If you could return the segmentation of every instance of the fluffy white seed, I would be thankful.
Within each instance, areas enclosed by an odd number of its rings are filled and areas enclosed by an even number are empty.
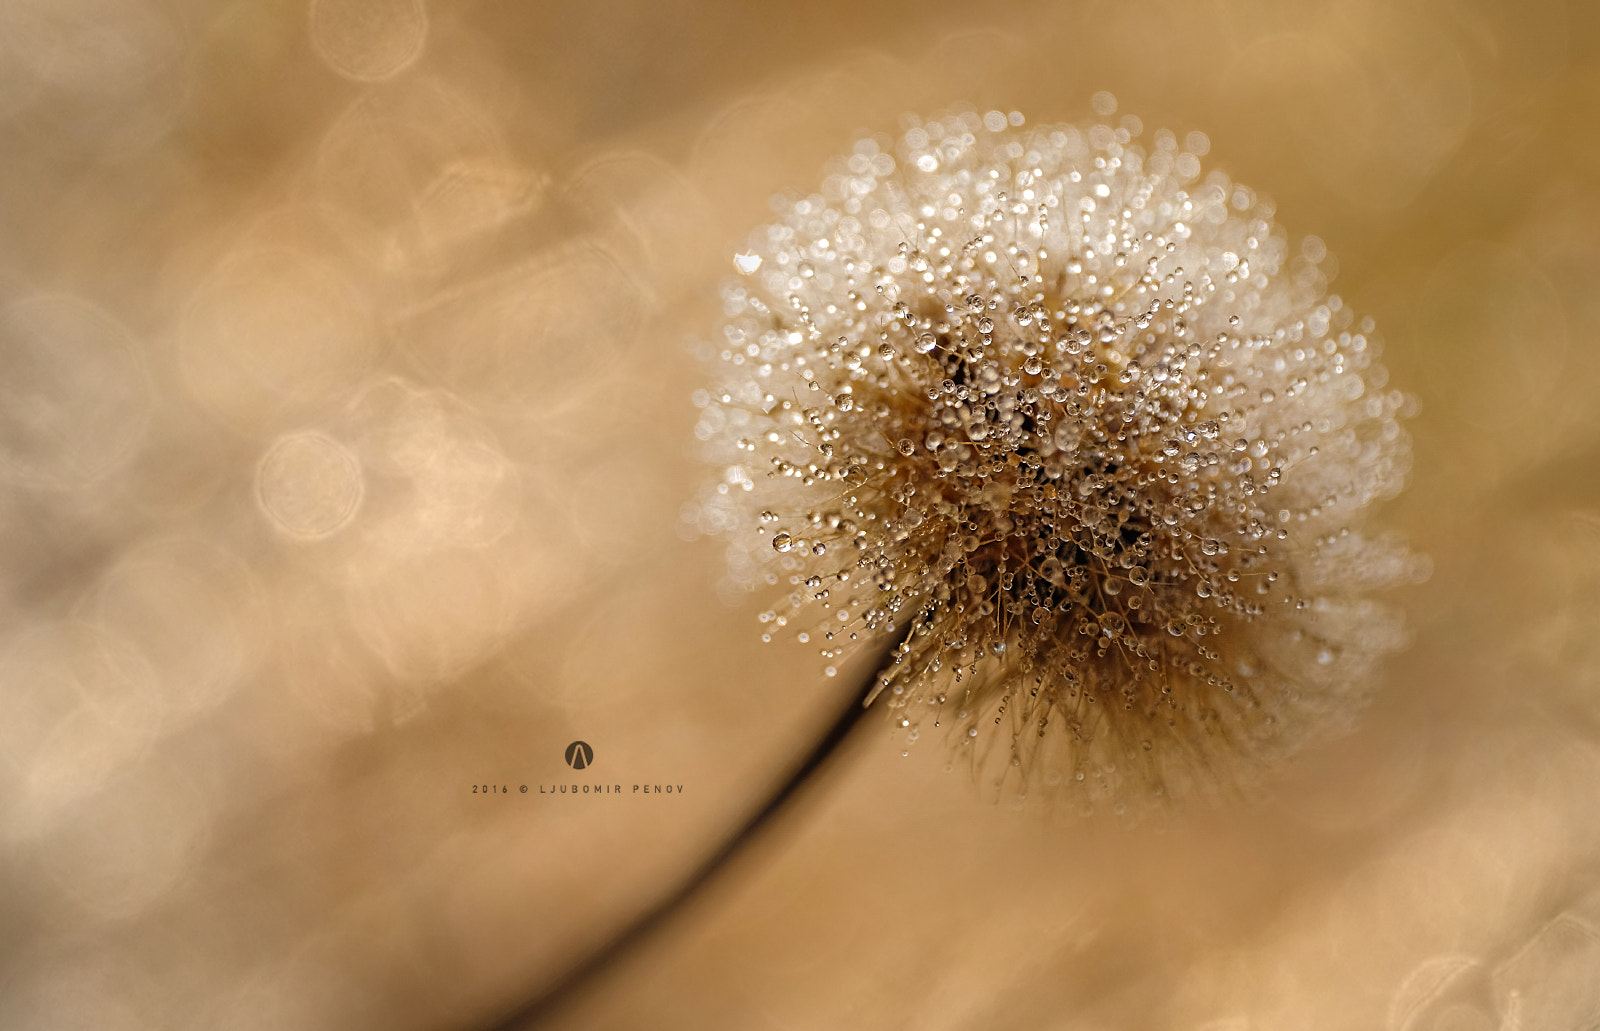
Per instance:
[[[1400,644],[1399,620],[1367,592],[1417,578],[1422,563],[1398,544],[1361,534],[1362,509],[1401,487],[1410,447],[1397,421],[1408,399],[1385,389],[1371,324],[1325,293],[1309,248],[1294,258],[1267,202],[1215,172],[1200,180],[1198,159],[1161,131],[1147,150],[1134,140],[1137,123],[1019,128],[1020,119],[962,114],[912,126],[899,140],[865,139],[829,167],[821,194],[785,198],[780,220],[753,233],[740,276],[723,290],[727,320],[716,343],[725,382],[710,393],[697,434],[726,471],[697,507],[701,530],[729,534],[729,576],[749,588],[786,581],[793,593],[763,621],[818,642],[829,665],[858,642],[888,636],[899,643],[878,685],[910,738],[926,723],[958,729],[955,739],[1024,778],[1118,801],[1232,787],[1303,739],[1340,727],[1362,695],[1373,662]]]

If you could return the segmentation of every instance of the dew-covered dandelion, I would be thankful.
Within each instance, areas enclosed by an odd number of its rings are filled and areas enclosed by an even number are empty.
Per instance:
[[[876,639],[894,648],[874,687],[909,740],[936,726],[1001,775],[1016,766],[1019,784],[1065,785],[1089,800],[1203,793],[1244,782],[1267,761],[1348,721],[1376,660],[1400,644],[1399,618],[1368,595],[1419,576],[1423,560],[1358,526],[1369,504],[1400,489],[1410,450],[1398,420],[1410,402],[1386,386],[1370,324],[1324,291],[1316,239],[1292,249],[1268,202],[1216,172],[1200,177],[1203,136],[1191,134],[1187,151],[1166,131],[1141,146],[1139,122],[1024,128],[1019,113],[907,121],[900,138],[864,138],[829,167],[820,193],[777,199],[778,221],[755,232],[723,294],[726,322],[708,350],[722,382],[702,394],[698,434],[724,472],[692,509],[701,530],[729,535],[729,577],[744,588],[789,587],[784,603],[762,614],[768,638],[791,635],[820,648],[827,673],[852,647]]]

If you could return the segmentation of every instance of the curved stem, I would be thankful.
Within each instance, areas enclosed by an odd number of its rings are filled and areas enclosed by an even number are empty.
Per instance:
[[[764,830],[804,786],[835,754],[862,718],[875,694],[874,688],[882,663],[875,665],[862,687],[853,693],[835,720],[770,796],[676,886],[610,940],[563,974],[515,1011],[492,1026],[492,1031],[511,1031],[533,1027],[552,1017],[585,987],[646,940],[678,911],[682,910],[729,861]]]

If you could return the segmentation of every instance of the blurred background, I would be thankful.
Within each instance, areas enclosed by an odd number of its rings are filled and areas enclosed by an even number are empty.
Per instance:
[[[719,284],[774,191],[815,188],[824,160],[910,111],[1018,109],[1032,122],[1084,120],[1101,89],[1147,127],[1208,134],[1206,163],[1276,199],[1281,224],[1326,243],[1331,288],[1379,324],[1392,384],[1419,397],[1413,484],[1378,515],[1433,558],[1433,579],[1398,595],[1413,635],[1354,734],[1301,757],[1268,800],[1132,828],[997,798],[927,739],[909,752],[873,719],[792,809],[666,928],[589,985],[550,1025],[566,1028],[1269,1029],[1582,1029],[1600,1020],[1600,6],[1588,2],[1211,0],[977,4],[490,3],[486,0],[0,0],[0,1027],[11,1029],[473,1029],[511,1012],[677,882],[768,792],[864,674],[825,679],[813,651],[758,642],[761,599],[719,596],[721,546],[683,534],[679,511],[708,473],[694,459],[695,342],[717,330]],[[575,738],[594,747],[594,767],[575,774],[561,756]],[[621,786],[621,793],[561,795],[571,784]]]

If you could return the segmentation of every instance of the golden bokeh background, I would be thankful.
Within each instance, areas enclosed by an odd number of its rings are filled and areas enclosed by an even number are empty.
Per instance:
[[[1600,4],[1551,2],[1132,0],[1010,4],[492,3],[487,0],[0,0],[0,1027],[13,1029],[465,1029],[490,1025],[622,928],[714,848],[809,746],[863,671],[825,680],[814,652],[757,642],[759,600],[718,595],[720,546],[686,538],[679,510],[708,473],[694,459],[695,342],[716,330],[719,282],[774,191],[813,188],[826,158],[911,111],[1019,109],[1033,122],[1081,120],[1101,89],[1150,128],[1206,133],[1207,163],[1275,198],[1281,223],[1327,245],[1332,288],[1378,323],[1393,384],[1419,398],[1412,486],[1380,515],[1433,558],[1433,578],[1401,595],[1413,638],[1354,733],[1299,759],[1269,800],[1132,827],[1011,802],[947,765],[938,741],[901,749],[874,719],[782,818],[672,921],[573,998],[548,1025],[565,1028],[1576,1031],[1600,1019]],[[595,746],[593,771],[569,771],[562,750],[578,737]],[[549,794],[569,783],[622,784],[622,795]]]

